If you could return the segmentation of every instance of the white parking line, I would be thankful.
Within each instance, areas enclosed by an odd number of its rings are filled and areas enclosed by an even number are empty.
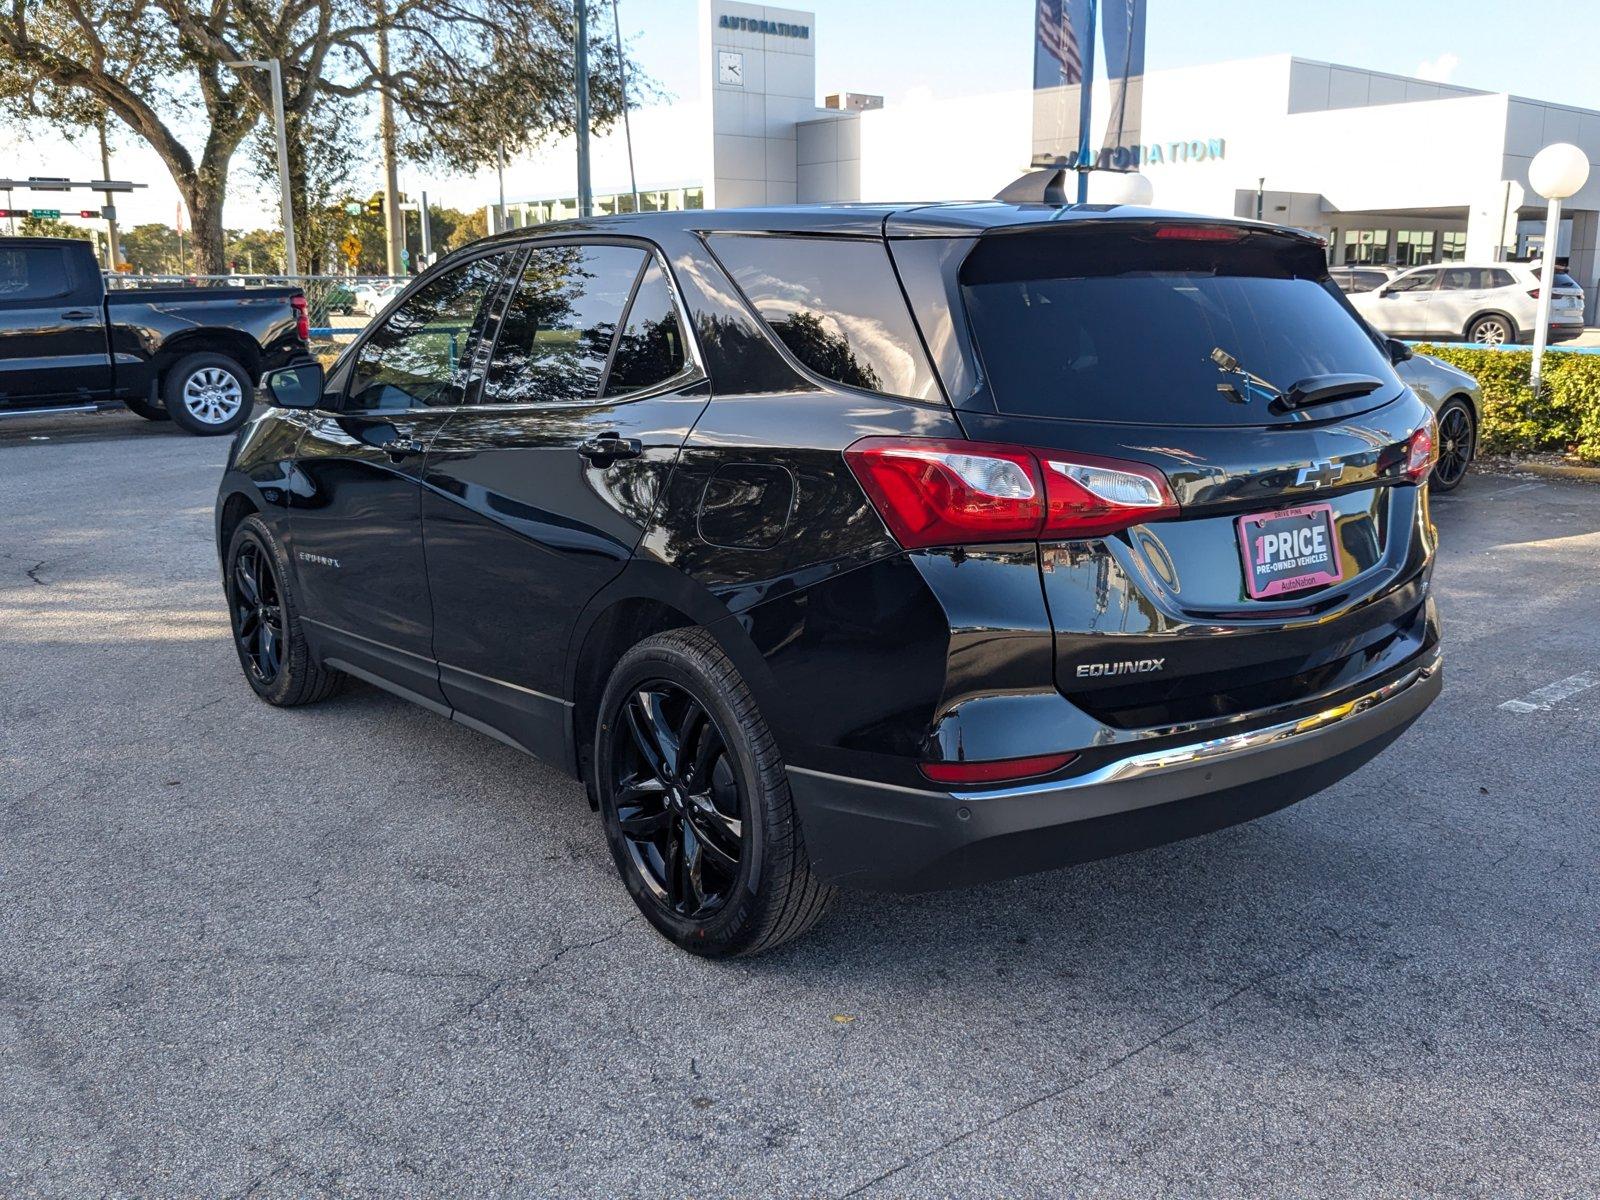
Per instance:
[[[1533,691],[1523,698],[1503,702],[1498,707],[1502,710],[1518,713],[1529,713],[1547,710],[1557,703],[1590,688],[1600,685],[1600,677],[1587,671],[1560,680]]]
[[[1504,488],[1490,494],[1487,498],[1491,500],[1532,490],[1543,489],[1546,485],[1542,482],[1536,480]]]

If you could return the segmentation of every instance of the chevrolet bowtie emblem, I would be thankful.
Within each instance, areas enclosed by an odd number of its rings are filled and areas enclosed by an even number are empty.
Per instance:
[[[1318,460],[1308,466],[1299,468],[1296,478],[1296,485],[1309,484],[1314,487],[1331,486],[1341,478],[1344,470],[1343,464],[1325,460]]]

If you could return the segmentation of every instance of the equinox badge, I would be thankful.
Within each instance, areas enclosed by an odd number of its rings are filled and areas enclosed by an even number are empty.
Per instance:
[[[1081,678],[1146,673],[1162,670],[1164,666],[1164,657],[1106,663],[1083,664],[1076,667],[1076,675]]]

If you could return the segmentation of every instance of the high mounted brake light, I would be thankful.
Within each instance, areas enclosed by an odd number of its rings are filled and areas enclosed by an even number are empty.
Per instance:
[[[1246,230],[1236,227],[1197,224],[1162,226],[1156,228],[1153,235],[1156,239],[1163,240],[1222,242],[1240,241],[1246,234]]]
[[[1146,464],[1059,451],[952,439],[870,437],[854,443],[844,451],[845,460],[898,543],[906,549],[999,542],[1102,537],[1146,521],[1177,515],[1178,505],[1164,474]]]

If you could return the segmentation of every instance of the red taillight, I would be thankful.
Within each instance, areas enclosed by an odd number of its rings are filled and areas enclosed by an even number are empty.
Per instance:
[[[846,461],[899,544],[905,548],[1056,538],[1101,537],[1141,522],[1177,515],[1177,503],[1163,474],[1144,463],[958,439],[864,438],[844,450]]]
[[[1106,536],[1137,523],[1177,516],[1178,504],[1163,473],[1144,464],[1084,455],[1069,455],[1043,450],[1036,452],[1043,466],[1047,499],[1047,516],[1043,536],[1080,537]]]
[[[1070,764],[1078,756],[1073,751],[992,761],[927,763],[919,765],[921,772],[929,779],[938,783],[955,785],[988,784],[1013,781],[1052,773]]]
[[[1414,482],[1420,482],[1426,478],[1437,459],[1437,440],[1435,434],[1435,423],[1431,417],[1429,423],[1415,431],[1409,440],[1405,468],[1405,475]]]
[[[309,342],[310,338],[310,331],[308,303],[303,295],[291,296],[291,303],[295,316],[297,337],[302,341]]]
[[[1527,293],[1531,298],[1538,299],[1540,295],[1540,288],[1535,288],[1529,289]]]
[[[1185,225],[1159,226],[1154,231],[1154,237],[1161,240],[1203,241],[1212,242],[1228,242],[1241,240],[1245,236],[1246,230],[1235,227],[1196,224]]]

